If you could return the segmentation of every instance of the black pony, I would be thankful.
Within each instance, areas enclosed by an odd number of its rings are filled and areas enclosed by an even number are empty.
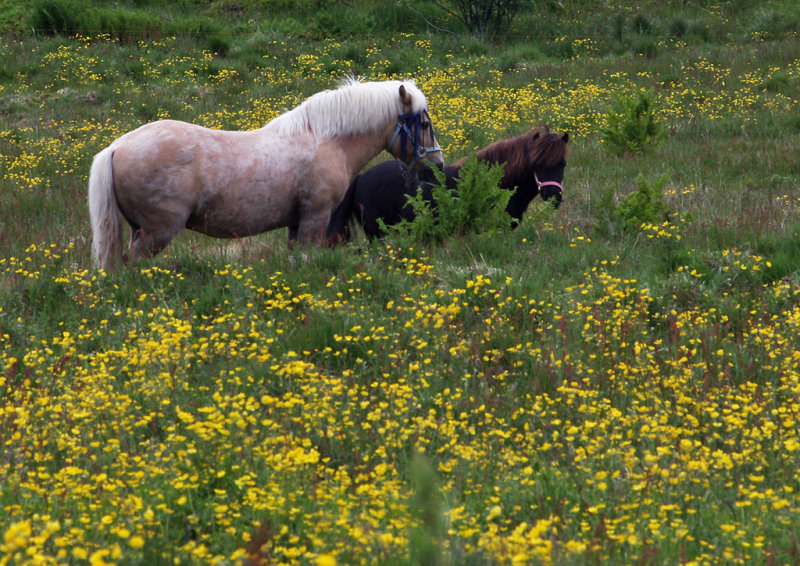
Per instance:
[[[334,244],[351,239],[349,222],[354,216],[363,227],[365,233],[370,239],[384,235],[377,221],[381,218],[386,226],[394,225],[404,219],[413,220],[413,210],[407,203],[407,197],[415,195],[419,186],[427,202],[433,202],[430,172],[421,172],[422,176],[428,175],[428,179],[418,177],[396,162],[387,161],[373,167],[357,176],[351,184],[337,208],[332,212],[326,231],[327,242]],[[560,137],[545,128],[513,138],[498,141],[477,152],[477,160],[490,164],[505,163],[504,176],[500,183],[500,188],[516,191],[507,205],[507,211],[518,224],[532,199],[541,192],[543,200],[555,199],[555,207],[559,206],[562,199],[562,185],[566,161],[568,133]],[[457,178],[464,159],[444,168],[448,189],[457,190]]]

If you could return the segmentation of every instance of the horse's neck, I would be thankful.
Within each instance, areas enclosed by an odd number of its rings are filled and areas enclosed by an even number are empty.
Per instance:
[[[344,154],[348,172],[351,179],[370,161],[385,149],[387,140],[384,140],[372,133],[354,134],[331,140],[335,143],[339,145],[340,151]]]

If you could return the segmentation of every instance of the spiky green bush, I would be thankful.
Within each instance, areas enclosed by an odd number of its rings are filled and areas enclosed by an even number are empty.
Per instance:
[[[654,105],[654,94],[652,90],[639,92],[633,99],[615,95],[615,101],[606,116],[606,126],[601,131],[604,143],[613,151],[620,153],[629,152],[639,152],[662,144],[666,126],[657,118]]]
[[[467,159],[461,167],[457,181],[458,191],[452,191],[447,188],[444,174],[432,167],[437,182],[432,189],[433,202],[426,200],[423,195],[421,189],[412,197],[408,198],[408,204],[412,207],[415,217],[412,221],[404,220],[396,225],[389,227],[383,226],[386,231],[417,242],[430,243],[441,242],[454,235],[463,235],[493,231],[506,231],[511,229],[512,220],[506,209],[513,192],[499,188],[499,183],[504,173],[504,165],[491,165],[480,162],[474,156]]]
[[[614,201],[614,191],[608,191],[603,197],[598,207],[598,211],[603,219],[599,226],[600,232],[604,234],[615,232],[628,232],[636,230],[643,224],[659,224],[669,219],[670,212],[663,199],[662,190],[668,179],[665,175],[651,182],[650,182],[640,173],[636,180],[637,189],[621,198],[617,205]]]

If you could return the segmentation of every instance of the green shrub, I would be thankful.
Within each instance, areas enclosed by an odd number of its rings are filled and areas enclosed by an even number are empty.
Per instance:
[[[376,31],[393,34],[400,30],[407,33],[423,33],[434,29],[427,23],[435,20],[439,10],[433,3],[419,3],[412,8],[404,2],[374,2],[369,9],[374,16]]]
[[[685,19],[678,17],[674,17],[669,24],[669,36],[676,38],[680,38],[685,37],[689,29],[689,26]]]
[[[545,55],[556,59],[569,60],[575,58],[576,54],[572,41],[568,38],[556,38],[556,39],[541,46]]]
[[[81,34],[92,36],[103,33],[117,39],[137,39],[161,34],[160,29],[161,23],[157,16],[145,10],[131,10],[114,7],[98,7],[79,0],[37,0],[32,9],[30,17],[31,27],[41,33],[70,35]]]
[[[314,19],[314,28],[319,35],[324,37],[339,36],[354,36],[368,34],[372,32],[376,26],[375,16],[370,11],[354,9],[344,4],[335,4],[330,6],[325,10],[318,13]]]
[[[659,24],[642,13],[633,15],[618,12],[616,16],[598,24],[598,30],[605,30],[609,40],[609,47],[619,53],[629,51],[650,57],[654,56],[658,39],[661,34]]]
[[[606,116],[606,127],[601,129],[603,142],[613,150],[621,153],[626,151],[635,152],[658,146],[662,143],[665,130],[664,125],[656,119],[653,101],[654,96],[653,91],[644,91],[637,94],[635,98],[625,98],[617,95],[614,104]]]
[[[493,60],[495,68],[504,71],[512,71],[531,68],[545,59],[545,56],[537,45],[533,44],[520,44],[510,46],[497,55]]]
[[[598,211],[605,217],[599,226],[600,232],[607,235],[613,232],[629,232],[639,230],[642,224],[660,224],[670,219],[670,212],[663,200],[662,190],[669,177],[665,175],[650,183],[641,174],[636,178],[637,190],[628,194],[620,200],[619,204],[615,204],[613,191],[607,192],[603,197],[598,207]]]
[[[632,42],[631,49],[635,54],[643,56],[649,59],[655,58],[658,52],[658,43],[655,39],[648,37],[642,37]]]
[[[777,71],[763,81],[762,86],[763,89],[768,92],[775,92],[780,93],[793,88],[793,82],[791,75],[785,71]]]
[[[43,33],[54,34],[64,34],[73,35],[82,30],[81,19],[85,10],[81,4],[73,0],[37,0],[33,5],[30,19],[32,28]]]
[[[641,14],[637,14],[633,19],[631,26],[634,33],[641,35],[652,35],[655,31],[655,26],[651,20],[645,16]]]
[[[5,30],[13,27],[24,20],[24,15],[27,11],[27,5],[13,0],[0,0],[0,29]]]
[[[800,9],[796,6],[783,5],[770,6],[764,2],[748,21],[747,26],[747,30],[752,34],[760,33],[762,39],[773,39],[778,38],[787,33],[796,33],[800,31]]]
[[[217,19],[200,14],[179,16],[173,19],[163,19],[151,10],[126,8],[117,6],[99,6],[84,0],[37,0],[32,9],[30,17],[30,26],[41,33],[70,35],[81,34],[91,36],[106,34],[114,39],[129,40],[136,40],[144,38],[156,38],[170,34],[191,36],[203,42],[205,48],[224,55],[230,48],[229,29]]]
[[[790,229],[780,233],[772,232],[760,234],[755,244],[756,251],[760,254],[769,258],[769,262],[761,272],[763,282],[768,283],[789,277],[796,279],[800,270],[800,247],[797,243],[800,232],[800,226],[790,224]]]
[[[620,218],[625,224],[638,226],[644,223],[660,223],[668,220],[668,209],[663,201],[662,190],[668,178],[663,176],[650,183],[640,174],[636,180],[638,190],[626,195],[621,201],[617,209]]]
[[[408,202],[414,212],[415,218],[411,221],[404,220],[393,226],[382,226],[385,232],[423,243],[434,243],[441,242],[452,236],[497,231],[507,231],[511,229],[513,218],[505,211],[513,192],[499,188],[499,183],[504,173],[504,165],[491,165],[480,162],[474,156],[467,159],[462,166],[457,181],[459,191],[452,191],[447,188],[444,174],[435,168],[431,168],[437,180],[431,191],[435,205],[424,198],[420,189],[414,197],[409,197]]]
[[[89,34],[100,32],[105,33],[114,38],[126,40],[134,40],[161,35],[159,19],[152,13],[142,10],[123,10],[112,8],[103,8],[88,11],[84,23],[84,33]]]

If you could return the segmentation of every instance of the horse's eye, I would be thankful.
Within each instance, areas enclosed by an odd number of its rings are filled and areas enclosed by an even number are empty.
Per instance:
[[[430,127],[430,123],[428,122],[422,122],[421,125],[423,129],[428,129]]]

